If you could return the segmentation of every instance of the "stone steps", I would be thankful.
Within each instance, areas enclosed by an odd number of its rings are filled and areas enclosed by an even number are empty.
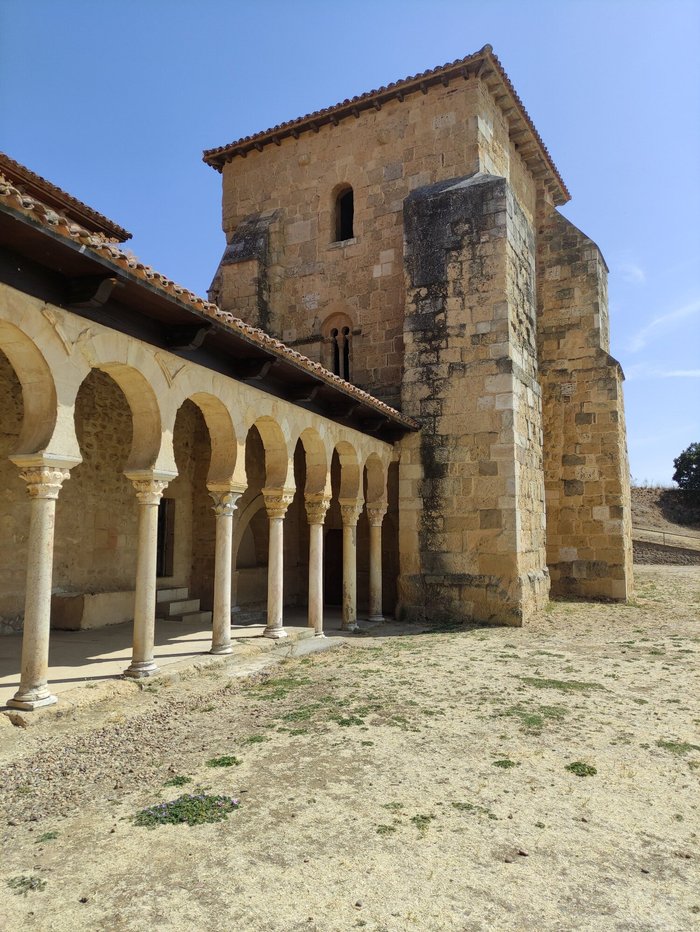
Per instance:
[[[212,613],[208,611],[200,611],[200,599],[189,599],[189,588],[183,587],[156,590],[157,616],[162,619],[172,621],[178,621],[189,624],[211,625]]]

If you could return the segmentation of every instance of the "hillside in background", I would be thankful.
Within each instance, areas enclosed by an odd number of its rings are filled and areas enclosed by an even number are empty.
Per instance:
[[[633,487],[631,491],[632,505],[632,523],[634,527],[652,529],[682,535],[700,536],[700,503],[682,490],[653,487],[647,488]]]

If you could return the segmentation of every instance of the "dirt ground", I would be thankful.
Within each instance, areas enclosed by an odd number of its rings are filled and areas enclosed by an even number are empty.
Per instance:
[[[0,810],[4,851],[0,869],[0,928],[10,930],[317,930],[656,930],[687,930],[700,924],[699,731],[700,569],[696,567],[638,567],[636,600],[628,606],[555,602],[538,624],[522,629],[473,628],[397,637],[359,637],[352,645],[292,660],[246,681],[232,681],[224,668],[59,717],[46,717],[26,729],[4,724],[0,731]],[[139,827],[132,818],[144,807],[174,799],[186,791],[239,797],[240,808],[214,824]],[[230,766],[210,767],[205,762],[225,754],[238,760]],[[596,770],[584,777],[566,769],[571,763]],[[163,786],[175,776],[192,778],[187,786]]]

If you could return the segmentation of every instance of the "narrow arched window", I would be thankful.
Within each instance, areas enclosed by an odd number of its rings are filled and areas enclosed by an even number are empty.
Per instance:
[[[352,187],[348,186],[341,189],[336,196],[335,207],[335,241],[338,242],[354,238],[354,197]]]

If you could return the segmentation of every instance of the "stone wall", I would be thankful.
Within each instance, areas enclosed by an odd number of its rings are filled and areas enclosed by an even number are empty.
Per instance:
[[[548,596],[549,585],[544,552],[544,500],[540,392],[536,374],[534,230],[531,211],[521,205],[507,180],[481,173],[415,191],[407,200],[405,210],[407,304],[406,308],[403,410],[420,421],[422,432],[402,440],[399,491],[401,573],[399,591],[403,616],[433,620],[472,618],[492,623],[520,624],[541,608]]]
[[[547,546],[553,594],[625,600],[632,592],[632,560],[629,474],[622,389],[623,374],[618,362],[609,355],[609,329],[607,299],[607,267],[596,245],[557,211],[548,209],[539,216],[538,255],[538,349],[546,441],[544,451],[547,518]]]
[[[495,172],[509,178],[521,202],[534,210],[534,184],[509,137],[506,120],[484,84],[477,78],[459,79],[401,102],[393,99],[378,110],[320,129],[232,160],[223,170],[223,224],[228,244],[211,290],[222,307],[261,327],[332,369],[331,351],[323,325],[332,314],[346,313],[352,321],[352,381],[398,408],[401,403],[402,344],[405,291],[403,268],[403,202],[412,190],[479,170]],[[354,238],[342,243],[335,243],[334,207],[337,191],[348,183],[354,190]]]

